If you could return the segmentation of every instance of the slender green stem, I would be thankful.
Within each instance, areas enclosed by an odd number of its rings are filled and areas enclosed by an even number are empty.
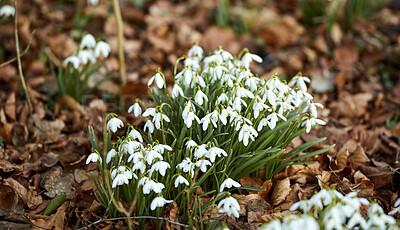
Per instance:
[[[124,42],[123,31],[123,21],[120,7],[119,0],[113,0],[113,4],[114,12],[117,22],[118,38],[118,48],[119,68],[121,89],[121,93],[122,91],[122,87],[126,85],[126,74],[125,59],[123,47]]]

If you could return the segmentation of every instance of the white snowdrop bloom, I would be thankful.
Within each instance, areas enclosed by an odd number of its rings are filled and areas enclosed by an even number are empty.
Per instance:
[[[185,158],[182,162],[177,165],[176,167],[181,169],[184,171],[182,172],[189,173],[193,178],[194,174],[194,165],[191,161],[190,158]]]
[[[381,206],[377,203],[373,203],[369,208],[368,213],[368,215],[379,214],[384,214],[384,211]]]
[[[200,61],[203,56],[203,49],[199,46],[196,44],[188,51],[188,57],[198,61]]]
[[[206,148],[206,144],[202,144],[200,145],[196,147],[195,146],[194,153],[194,157],[198,158],[199,159],[206,155],[208,152],[208,150]]]
[[[128,141],[124,143],[124,148],[125,152],[126,152],[132,155],[140,148],[144,149],[143,148],[143,146],[140,142],[136,141]]]
[[[192,58],[188,58],[186,59],[185,59],[184,63],[184,67],[188,67],[192,68],[193,71],[197,71],[200,67],[199,63],[197,62],[201,60],[190,59]]]
[[[112,150],[108,151],[106,161],[107,164],[111,161],[112,157],[113,157],[118,154],[117,153],[115,150],[116,149],[110,149]]]
[[[190,86],[191,81],[192,83],[192,79],[196,74],[196,72],[195,72],[189,68],[185,67],[182,71],[175,75],[175,79],[179,84],[179,82],[183,82],[186,87]]]
[[[211,114],[208,114],[206,115],[200,120],[203,125],[202,124],[203,130],[203,131],[207,130],[208,126],[209,125],[211,121],[210,116],[211,118]]]
[[[145,172],[146,168],[146,164],[144,162],[140,161],[137,162],[133,165],[132,170],[138,170],[143,174]]]
[[[112,188],[116,188],[118,186],[125,184],[129,184],[129,182],[128,178],[126,174],[119,174],[113,179]]]
[[[199,104],[200,105],[202,105],[204,101],[208,102],[208,98],[207,95],[206,95],[199,89],[196,94],[195,97],[195,102]]]
[[[199,160],[193,164],[197,167],[199,167],[202,172],[206,172],[207,170],[207,166],[211,166],[212,165],[210,161],[206,160]]]
[[[161,207],[165,206],[164,205],[168,203],[172,203],[174,201],[172,200],[167,200],[162,197],[155,197],[151,203],[150,207],[153,212],[156,208]]]
[[[138,162],[144,161],[144,156],[142,152],[143,151],[138,150],[140,151],[134,152],[132,155],[131,153],[127,161],[128,162],[134,161],[133,162],[135,165]]]
[[[133,138],[135,141],[136,139],[139,140],[141,142],[143,142],[143,139],[141,135],[137,130],[133,129],[133,131],[132,129],[128,135],[128,137]]]
[[[184,176],[179,175],[175,180],[174,184],[176,188],[181,184],[187,184],[185,185],[189,186],[189,183],[186,178],[182,177]]]
[[[99,161],[101,164],[102,162],[102,160],[99,154],[94,152],[92,153],[88,156],[88,157],[86,161],[86,164],[89,164],[91,162],[95,163]]]
[[[147,120],[147,121],[144,126],[144,132],[146,132],[146,130],[149,130],[150,133],[153,133],[155,128],[154,129],[154,125],[151,120]]]
[[[307,87],[305,83],[306,82],[310,83],[310,79],[308,77],[300,76],[296,76],[290,81],[289,86],[291,87],[295,84],[297,83],[297,85],[300,89],[301,91],[306,92],[307,92]]]
[[[225,213],[228,215],[232,215],[232,214],[237,218],[239,218],[240,205],[236,199],[232,197],[228,197],[220,201],[220,202],[217,207],[219,209],[222,207],[220,206],[224,206],[223,209],[219,210],[219,212]]]
[[[208,152],[204,155],[213,163],[215,160],[216,156],[221,157],[221,155],[225,156],[226,158],[227,154],[226,151],[220,148],[216,147],[213,147],[208,150]]]
[[[267,109],[270,107],[267,105],[265,105],[263,100],[257,95],[254,100],[253,106],[254,114],[254,118],[257,118],[259,115],[260,111],[265,110],[263,109]]]
[[[219,50],[215,53],[222,57],[223,61],[226,61],[234,59],[232,55],[233,54],[231,54],[228,52],[222,49]]]
[[[330,230],[333,229],[343,229],[343,225],[346,219],[346,216],[344,215],[342,207],[338,204],[328,209],[323,218],[323,220],[325,228]]]
[[[245,84],[246,86],[250,88],[251,91],[256,92],[258,87],[259,87],[259,85],[260,79],[257,77],[250,77],[246,79]]]
[[[156,109],[154,108],[150,108],[146,109],[146,110],[143,114],[142,116],[145,117],[152,116],[154,117],[156,113]]]
[[[107,130],[111,130],[114,134],[116,132],[118,128],[124,127],[124,125],[122,121],[119,119],[114,117],[112,118],[108,121],[106,126]]]
[[[195,120],[200,124],[201,124],[201,122],[199,118],[194,114],[195,113],[191,111],[183,118],[184,120],[184,122],[189,129],[192,125],[194,119]]]
[[[138,102],[136,102],[136,103],[129,107],[128,112],[129,113],[133,112],[132,111],[134,112],[134,116],[137,117],[141,115],[142,114],[142,110]]]
[[[302,123],[303,128],[305,125],[306,127],[306,133],[309,133],[313,125],[317,124],[321,125],[325,125],[327,123],[323,121],[323,120],[311,117],[309,118]]]
[[[310,111],[312,116],[316,118],[318,117],[317,108],[316,108],[317,106],[321,108],[324,108],[322,104],[318,103],[312,103],[309,105]]]
[[[161,154],[156,151],[152,150],[151,150],[147,152],[146,151],[145,158],[146,162],[150,165],[151,165],[154,159],[158,159],[162,160],[163,158]]]
[[[100,0],[88,0],[88,3],[92,5],[97,5],[99,1]]]
[[[287,101],[283,101],[281,102],[277,102],[277,106],[279,106],[279,109],[277,113],[281,115],[287,111],[290,111],[295,109],[295,107],[294,107],[289,103]]]
[[[263,127],[268,125],[269,127],[269,121],[265,118],[264,118],[260,120],[257,130],[259,133],[263,128]]]
[[[66,64],[71,63],[74,68],[74,69],[78,69],[81,63],[81,59],[80,61],[79,57],[75,56],[71,56],[67,58],[66,58],[64,62],[64,64]]]
[[[272,130],[273,129],[276,127],[276,124],[278,120],[278,115],[282,120],[286,121],[287,119],[282,115],[278,113],[272,112],[274,113],[269,114],[266,118],[269,122],[268,124]]]
[[[149,171],[149,174],[151,177],[154,171],[157,171],[161,174],[159,175],[165,176],[166,170],[171,167],[170,166],[169,163],[163,161],[159,161],[155,163],[154,163]]]
[[[189,149],[194,148],[192,147],[196,147],[199,145],[194,141],[192,140],[188,140],[185,144],[186,148]]]
[[[242,105],[242,104],[246,107],[247,107],[247,103],[242,99],[240,97],[236,97],[233,102],[229,103],[232,105],[233,110],[240,111],[241,111]]]
[[[267,224],[262,225],[259,229],[260,230],[282,230],[287,229],[283,227],[281,223],[278,219],[275,219],[271,221]]]
[[[172,92],[172,98],[177,98],[180,94],[180,96],[184,97],[184,95],[183,91],[179,85],[178,84],[174,84],[174,86]]]
[[[347,223],[347,227],[350,229],[354,229],[357,225],[363,229],[368,229],[368,225],[366,221],[362,215],[358,212],[357,212],[353,214]]]
[[[370,216],[369,214],[369,218],[367,223],[368,227],[367,229],[375,229],[386,230],[387,228],[386,224],[388,219],[385,217],[389,217],[391,216],[383,215],[374,215]],[[396,222],[393,217],[390,218],[393,218],[393,221],[389,221],[394,223]]]
[[[164,154],[164,152],[165,150],[172,151],[172,148],[170,146],[161,144],[158,144],[154,146],[153,147],[152,149],[160,153],[160,154]]]
[[[15,8],[13,6],[7,5],[5,5],[1,7],[0,10],[0,16],[6,16],[4,17],[13,16],[15,15]]]
[[[161,128],[161,124],[162,120],[167,121],[165,122],[170,122],[170,119],[166,115],[159,112],[156,112],[154,117],[153,118],[152,122],[153,121],[156,128],[156,129],[160,129]]]
[[[271,90],[269,88],[266,92],[266,94],[264,94],[263,99],[263,101],[266,101],[268,98],[268,102],[273,106],[276,106],[276,102],[277,98],[276,94]]]
[[[248,53],[244,54],[241,60],[242,64],[247,68],[249,68],[250,63],[253,61],[255,61],[259,63],[263,63],[261,62],[263,61],[261,57],[255,54],[253,54],[246,52]]]
[[[228,101],[229,101],[229,100],[226,94],[224,93],[223,93],[219,96],[218,97],[216,101],[216,104],[214,105],[222,104]]]
[[[389,215],[393,215],[400,212],[400,199],[397,199],[397,200],[394,205],[395,209],[393,209],[390,213],[389,211]]]
[[[251,126],[244,124],[241,129],[238,136],[239,142],[242,141],[245,146],[247,146],[249,142],[249,137],[253,142],[255,139],[258,135],[257,131]]]
[[[222,79],[222,78],[225,74],[226,73],[230,71],[225,67],[221,65],[217,65],[219,66],[215,66],[212,80],[216,81],[217,80]]]
[[[96,46],[94,50],[94,54],[97,59],[101,54],[102,54],[104,58],[108,57],[111,50],[109,45],[105,42],[103,41],[99,41],[96,45]]]
[[[94,37],[90,34],[86,34],[82,39],[81,44],[80,42],[80,47],[81,49],[88,48],[95,48],[96,44],[96,41]]]
[[[144,184],[142,189],[144,194],[148,194],[152,191],[154,191],[155,193],[159,193],[166,187],[161,183],[157,183],[154,181],[150,179],[144,183]]]
[[[237,87],[237,89],[236,93],[238,96],[239,97],[247,97],[252,99],[254,98],[254,94],[250,91],[242,87]]]
[[[310,201],[308,200],[301,200],[297,202],[292,205],[289,210],[293,212],[294,211],[300,208],[301,209],[303,210],[303,213],[305,213],[309,211],[311,209],[312,205]]]
[[[327,206],[332,203],[333,199],[332,195],[329,190],[323,189],[316,194],[310,198],[310,204],[313,205],[320,210],[322,210],[322,202],[323,204],[323,205]]]
[[[193,78],[192,83],[191,81],[190,87],[193,88],[197,85],[199,85],[204,88],[205,87],[206,87],[205,81],[204,81],[203,77],[202,77],[198,75],[194,75]]]
[[[92,63],[96,63],[96,59],[95,59],[93,51],[89,50],[80,50],[78,54],[78,56],[82,64],[86,64],[90,61]]]
[[[154,80],[155,82],[157,87],[161,89],[162,88],[164,87],[164,80],[161,74],[160,73],[156,73],[153,77],[150,78],[148,82],[148,86],[150,86],[153,82]]]
[[[241,184],[230,178],[228,178],[224,180],[220,187],[220,192],[224,192],[222,191],[226,188],[230,189],[228,188],[235,187],[241,187]]]

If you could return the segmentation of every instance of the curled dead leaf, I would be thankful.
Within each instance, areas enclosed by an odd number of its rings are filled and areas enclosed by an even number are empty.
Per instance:
[[[285,178],[285,179],[277,181],[274,186],[274,187],[271,199],[274,206],[275,206],[283,202],[289,194],[291,190],[290,186],[290,182],[289,178]]]

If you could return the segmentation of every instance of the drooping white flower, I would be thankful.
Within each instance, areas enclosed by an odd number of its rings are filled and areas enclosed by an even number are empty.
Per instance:
[[[64,62],[66,64],[71,63],[74,68],[74,69],[78,69],[80,64],[81,64],[81,61],[79,57],[75,56],[71,56],[67,58],[66,58]]]
[[[145,158],[146,162],[150,165],[151,165],[154,159],[158,159],[162,160],[163,158],[161,154],[156,151],[152,150],[148,151],[146,151]]]
[[[369,229],[368,226],[367,222],[362,215],[358,212],[354,213],[347,223],[347,226],[349,229],[353,229],[355,226],[359,225],[362,229]]]
[[[97,5],[99,1],[100,0],[88,0],[88,3],[92,5]]]
[[[176,167],[181,169],[184,171],[182,172],[189,173],[193,178],[194,174],[194,165],[191,161],[190,158],[185,158],[182,162],[177,165]]]
[[[186,147],[186,148],[190,149],[194,147],[197,147],[199,145],[194,141],[192,140],[188,140],[185,145]]]
[[[154,117],[156,113],[156,109],[154,108],[150,108],[146,109],[146,110],[143,114],[142,116],[145,117],[149,116],[153,116]]]
[[[229,101],[229,100],[226,94],[224,93],[223,93],[219,96],[218,97],[216,101],[216,105],[225,103],[225,102]]]
[[[200,90],[198,90],[195,96],[195,100],[197,104],[198,103],[200,105],[202,105],[204,101],[208,102],[208,99],[207,95],[206,95]]]
[[[244,124],[241,129],[238,137],[239,141],[243,141],[243,143],[246,147],[247,146],[249,142],[249,137],[253,142],[255,139],[258,135],[257,131],[251,126]]]
[[[199,159],[206,155],[208,152],[209,151],[205,148],[207,147],[206,144],[202,144],[198,146],[194,149],[194,157],[198,158]]]
[[[142,161],[139,161],[137,162],[133,165],[132,170],[138,170],[143,174],[145,172],[146,168],[146,164]],[[128,161],[129,163],[129,160]]]
[[[195,166],[201,168],[199,169],[203,172],[206,172],[207,170],[207,166],[211,166],[212,165],[210,161],[206,160],[197,160],[199,161],[195,162]]]
[[[223,212],[227,214],[228,215],[232,215],[232,214],[237,218],[239,218],[240,205],[236,199],[232,197],[228,197],[220,201],[220,202],[217,207],[218,209],[222,207],[220,206],[224,206],[223,209],[219,210],[219,212]]]
[[[153,82],[154,80],[155,82],[157,87],[161,89],[162,88],[164,87],[164,80],[161,74],[160,73],[156,73],[153,77],[150,78],[148,82],[148,86],[150,86]]]
[[[113,157],[118,154],[117,153],[115,150],[116,149],[111,149],[107,154],[106,162],[107,164],[111,161],[112,157]]]
[[[140,148],[143,149],[143,145],[139,142],[137,141],[133,141],[132,140],[125,142],[123,145],[123,147],[124,151],[132,155]]]
[[[112,118],[107,122],[107,127],[106,125],[107,130],[111,130],[114,134],[116,132],[118,128],[124,127],[124,125],[122,121],[119,119],[114,117]]]
[[[156,208],[161,207],[165,206],[164,205],[168,203],[172,203],[174,201],[172,200],[167,200],[162,197],[155,197],[151,203],[150,207],[153,212]]]
[[[397,200],[394,205],[395,209],[393,209],[390,213],[389,211],[389,215],[393,215],[400,212],[400,199],[397,199]]]
[[[201,122],[199,118],[195,115],[193,111],[190,111],[187,115],[183,117],[184,121],[184,122],[189,129],[192,125],[194,119],[195,120],[200,124],[201,124]]]
[[[196,44],[192,46],[192,47],[188,52],[188,57],[195,60],[200,61],[203,56],[203,49],[199,46]]]
[[[136,139],[140,141],[141,142],[143,142],[143,139],[141,135],[137,130],[134,129],[130,131],[128,135],[128,137],[132,138],[133,140],[137,140]]]
[[[149,175],[152,176],[153,172],[157,171],[161,174],[159,175],[165,176],[166,170],[171,167],[170,166],[169,163],[163,161],[159,161],[155,163],[154,163],[149,171]]]
[[[278,115],[282,120],[286,121],[287,119],[282,115],[278,113],[274,112],[270,114],[265,118],[268,120],[268,124],[271,129],[274,129],[276,126],[276,124],[278,120]]]
[[[80,42],[80,47],[81,49],[88,48],[95,48],[96,44],[96,41],[94,37],[90,34],[86,34],[82,39],[81,44]]]
[[[136,103],[129,107],[128,112],[129,113],[133,112],[132,111],[134,112],[134,116],[137,117],[141,115],[142,114],[142,110],[139,104],[139,103],[136,102]]]
[[[165,187],[165,185],[161,183],[158,183],[150,179],[144,183],[144,184],[142,189],[144,194],[148,194],[152,191],[154,191],[156,193],[160,193]]]
[[[302,123],[303,128],[305,125],[306,127],[306,133],[309,133],[313,125],[317,124],[321,125],[325,125],[326,123],[326,122],[320,119],[315,118],[311,117],[309,118]]]
[[[164,154],[164,152],[165,150],[172,151],[172,148],[168,145],[158,144],[154,146],[153,147],[152,149],[160,153],[160,154]]]
[[[186,178],[182,177],[184,176],[179,175],[175,180],[174,184],[176,188],[181,184],[187,184],[185,185],[189,186],[189,183]]]
[[[213,147],[209,149],[207,153],[205,153],[205,156],[210,159],[211,162],[213,163],[215,160],[216,156],[220,157],[222,155],[226,157],[227,155],[226,151],[220,148],[216,147]]]
[[[88,163],[92,162],[96,163],[98,160],[101,164],[102,160],[99,154],[94,152],[92,153],[88,156],[88,157],[86,161],[86,164],[90,164]]]
[[[13,6],[7,5],[5,5],[1,7],[0,10],[0,16],[6,16],[4,17],[13,16],[15,15],[15,8]]]
[[[154,125],[151,120],[147,120],[147,121],[144,126],[144,130],[146,133],[147,128],[151,134],[152,133],[154,132]]]
[[[172,98],[177,98],[180,94],[180,96],[184,97],[184,95],[183,91],[179,85],[178,84],[174,84],[174,86],[172,92]]]
[[[261,57],[255,54],[252,54],[248,52],[245,54],[244,54],[241,61],[244,67],[249,68],[250,63],[254,60],[255,61],[259,63],[263,63],[261,62],[263,61]]]
[[[167,115],[163,114],[160,112],[156,112],[154,116],[152,121],[154,122],[156,129],[160,129],[161,127],[162,120],[167,121],[165,122],[170,122],[170,120]]]
[[[185,59],[184,63],[184,67],[190,68],[194,71],[197,71],[200,67],[200,66],[197,60],[191,59],[192,58],[189,58]]]
[[[263,127],[268,125],[268,127],[269,125],[270,127],[269,122],[266,118],[264,118],[260,120],[257,130],[259,133],[263,128]]]
[[[91,63],[95,63],[96,61],[93,51],[89,50],[80,50],[78,54],[78,58],[80,59],[81,63],[85,65],[86,64],[90,61]]]
[[[306,82],[310,83],[310,79],[308,77],[300,76],[299,75],[294,77],[293,78],[290,82],[289,85],[291,88],[294,84],[298,83],[297,84],[301,91],[306,92],[307,92],[307,87],[305,83]]]
[[[230,189],[228,188],[235,187],[241,187],[241,184],[230,178],[226,178],[228,179],[225,179],[223,183],[221,184],[220,188],[220,192],[224,192],[222,191],[226,188]]]
[[[99,41],[96,45],[96,46],[94,50],[94,54],[97,59],[101,54],[102,54],[104,58],[108,57],[111,50],[109,45],[105,42],[103,41]]]
[[[119,174],[113,179],[112,188],[116,188],[118,186],[125,184],[129,184],[128,176],[125,174]]]

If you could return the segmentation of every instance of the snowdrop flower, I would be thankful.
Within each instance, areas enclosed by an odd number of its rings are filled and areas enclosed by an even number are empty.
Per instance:
[[[204,100],[207,102],[208,102],[208,99],[206,95],[199,89],[196,94],[195,97],[196,104],[197,102],[200,105],[202,105]]]
[[[155,197],[151,203],[150,207],[153,212],[157,207],[162,207],[167,203],[171,203],[174,201],[172,200],[167,200],[162,197]]]
[[[185,185],[189,186],[189,183],[186,178],[182,177],[184,176],[179,175],[175,180],[174,184],[176,188],[181,184],[187,184]]]
[[[384,211],[381,206],[377,203],[373,203],[369,208],[368,213],[368,215],[379,214],[384,214]]]
[[[194,111],[190,111],[183,119],[184,119],[184,122],[189,129],[192,125],[194,119],[195,120],[200,124],[201,124],[201,122],[199,118],[192,112]]]
[[[183,91],[179,85],[178,84],[174,84],[174,86],[172,92],[172,98],[174,98],[174,99],[178,97],[179,95],[183,97],[184,97],[184,95]]]
[[[287,119],[282,115],[278,113],[272,112],[274,113],[269,114],[266,118],[269,122],[268,124],[271,129],[274,129],[276,127],[276,123],[278,120],[278,115],[282,120],[286,121]]]
[[[196,44],[188,51],[188,57],[195,60],[200,61],[203,56],[203,49],[199,46]]]
[[[152,76],[148,82],[148,86],[150,86],[153,82],[154,80],[155,82],[157,87],[161,89],[162,88],[164,87],[164,80],[161,74],[160,73],[156,73],[153,77]]]
[[[161,154],[156,151],[152,150],[151,150],[147,152],[146,151],[145,159],[148,164],[151,165],[154,159],[158,159],[162,160],[163,158]]]
[[[306,133],[309,133],[313,125],[317,124],[321,125],[325,125],[327,123],[323,121],[323,120],[311,117],[309,118],[302,123],[303,128],[305,125],[306,127]]]
[[[252,99],[254,98],[254,94],[250,91],[242,87],[238,87],[236,92],[239,98],[240,97],[247,97]]]
[[[154,163],[149,171],[149,175],[152,176],[152,174],[154,171],[158,171],[160,174],[160,175],[165,176],[166,170],[171,167],[170,166],[169,163],[163,161],[159,161],[155,163]]]
[[[212,165],[210,161],[206,160],[198,160],[195,164],[196,167],[199,167],[202,172],[206,172],[207,170],[207,166],[211,166]]]
[[[241,184],[230,178],[226,178],[228,179],[225,179],[223,183],[221,184],[220,188],[220,192],[224,192],[222,191],[226,188],[230,189],[228,188],[235,187],[241,187]]]
[[[105,58],[108,57],[109,54],[111,50],[109,45],[105,42],[103,41],[99,41],[96,45],[95,49],[94,50],[94,54],[96,58],[100,56],[101,53]]]
[[[140,142],[134,141],[127,141],[129,142],[125,142],[123,146],[124,146],[124,147],[125,152],[127,152],[132,155],[140,148],[144,149],[143,148],[143,146]]]
[[[191,140],[187,141],[185,145],[187,149],[190,149],[194,147],[197,147],[198,145],[195,141]]]
[[[206,150],[206,145],[204,144],[197,146],[194,151],[194,156],[199,159],[206,155],[208,152],[207,148]]]
[[[262,118],[264,119],[261,119],[259,124],[257,130],[259,133],[263,128],[263,127],[268,125],[268,127],[269,125],[270,127],[269,122],[266,118]]]
[[[263,109],[267,109],[270,107],[266,105],[265,105],[263,100],[258,96],[256,96],[254,100],[253,106],[254,114],[254,118],[257,118],[259,115],[260,111],[265,110]]]
[[[240,205],[239,204],[235,198],[231,197],[227,197],[221,201],[220,202],[217,207],[218,209],[222,207],[220,206],[224,206],[224,208],[218,212],[228,213],[226,214],[228,215],[232,215],[232,214],[237,218],[239,218]]]
[[[295,84],[297,83],[297,85],[300,89],[301,91],[306,92],[307,92],[307,87],[305,83],[306,82],[310,83],[310,79],[308,77],[300,76],[302,75],[298,75],[296,76],[290,81],[289,86],[291,87]]]
[[[400,199],[398,199],[395,203],[394,205],[395,209],[393,209],[390,213],[389,211],[389,215],[393,215],[399,212],[400,212]]]
[[[347,223],[347,227],[350,229],[352,229],[356,226],[358,225],[363,229],[369,229],[366,221],[362,215],[358,212],[357,212],[355,213],[354,213]]]
[[[94,58],[94,53],[92,51],[86,50],[81,50],[80,52],[79,50],[78,56],[82,64],[86,64],[90,61],[91,63],[95,63],[96,61],[95,56]]]
[[[229,100],[226,94],[224,93],[223,93],[219,96],[218,97],[216,103],[216,105],[225,103],[225,102],[229,101]]]
[[[133,131],[132,129],[128,135],[128,137],[133,138],[135,141],[136,139],[139,140],[141,142],[143,142],[143,139],[141,135],[137,130],[133,129]]]
[[[152,120],[147,120],[147,121],[144,126],[144,130],[146,133],[146,130],[149,130],[150,133],[153,133],[154,131],[154,124],[150,121]]]
[[[143,114],[142,116],[145,117],[149,116],[153,116],[154,117],[156,113],[156,109],[154,108],[150,108],[146,109],[146,110]]]
[[[0,16],[6,16],[4,17],[13,16],[15,15],[15,8],[9,5],[5,5],[1,7],[0,10]]]
[[[118,186],[125,184],[129,184],[129,182],[128,177],[124,174],[119,174],[113,179],[112,188],[116,188]]]
[[[80,46],[81,49],[88,48],[95,48],[96,44],[96,41],[94,37],[90,34],[86,34],[82,39]]]
[[[81,61],[79,57],[75,56],[71,56],[67,58],[66,58],[64,62],[66,64],[71,63],[73,65],[74,69],[78,69],[80,64],[81,64]]]
[[[160,153],[161,154],[163,154],[165,150],[172,151],[172,148],[170,146],[161,144],[156,144],[158,145],[155,145],[152,149]]]
[[[278,219],[275,219],[269,222],[269,223],[264,225],[259,228],[259,230],[284,230],[284,228],[281,223]]]
[[[242,141],[245,146],[247,146],[249,142],[249,138],[253,141],[256,139],[253,137],[257,137],[258,135],[257,131],[252,127],[246,124],[245,123],[242,127],[241,131],[240,129],[238,140],[239,138],[239,142]]]
[[[170,122],[170,119],[166,115],[159,112],[157,112],[153,118],[153,120],[152,120],[154,123],[156,128],[159,129],[161,128],[161,124],[162,120],[167,121],[165,122]]]
[[[317,108],[316,108],[317,106],[321,108],[324,108],[322,104],[318,103],[310,103],[309,107],[310,109],[311,115],[316,118],[317,118],[318,114],[317,112]]]
[[[138,170],[143,174],[145,172],[146,168],[146,164],[141,161],[136,162],[133,166],[132,169],[133,170]],[[129,158],[128,161],[129,163]]]
[[[198,61],[195,60],[190,58],[186,58],[188,59],[185,59],[184,64],[185,67],[190,67],[194,70],[192,71],[197,71],[200,67]]]
[[[92,162],[94,163],[98,161],[101,163],[102,163],[102,160],[99,154],[94,152],[92,153],[88,156],[88,157],[86,161],[86,164],[90,164],[88,163]]]
[[[181,169],[184,171],[182,172],[189,173],[193,178],[194,174],[194,165],[191,161],[190,158],[185,158],[182,162],[177,165],[176,167]]]
[[[135,103],[135,104],[129,107],[128,112],[129,113],[133,112],[132,111],[134,112],[134,116],[137,117],[141,115],[142,114],[142,110],[138,102]]]
[[[118,154],[117,153],[114,149],[111,149],[107,154],[106,162],[107,164],[111,161],[112,157],[113,157]]]
[[[88,0],[88,3],[92,5],[97,5],[98,4],[98,0]]]
[[[116,132],[118,128],[124,127],[124,125],[122,121],[119,119],[114,117],[112,118],[107,122],[107,127],[106,125],[107,130],[111,130],[114,134]]]
[[[205,153],[205,156],[210,159],[211,162],[213,163],[215,160],[216,156],[220,157],[222,155],[226,157],[227,155],[226,151],[220,148],[216,147],[213,147],[209,149],[207,153]]]
[[[261,62],[263,61],[261,57],[255,54],[252,54],[248,52],[242,57],[241,63],[242,61],[243,66],[246,66],[244,67],[249,68],[250,63],[254,60],[255,61],[259,63],[263,63]]]
[[[152,191],[156,192],[154,193],[159,193],[165,188],[164,184],[160,183],[156,183],[156,182],[150,179],[148,180],[147,180],[143,186],[143,190],[142,188],[144,194],[148,194]]]

